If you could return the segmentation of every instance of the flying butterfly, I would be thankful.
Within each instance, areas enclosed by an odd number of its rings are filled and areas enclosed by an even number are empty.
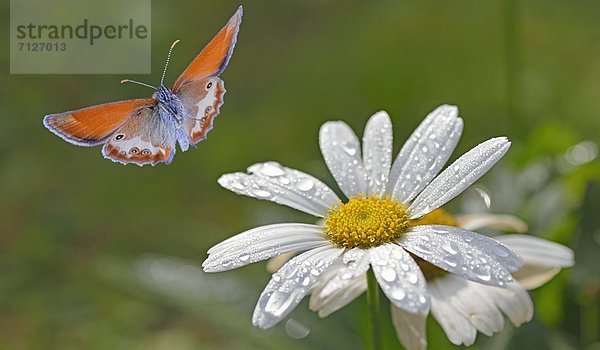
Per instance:
[[[242,18],[241,5],[230,20],[196,57],[178,78],[170,90],[163,83],[172,50],[179,40],[175,41],[170,48],[158,88],[141,82],[123,79],[121,83],[131,82],[155,89],[152,98],[127,100],[103,104],[62,113],[46,115],[43,122],[48,129],[68,142],[75,145],[91,147],[103,144],[102,153],[104,157],[121,164],[154,165],[162,162],[169,164],[175,155],[177,142],[183,152],[205,139],[207,134],[212,128],[214,119],[219,113],[225,91],[224,82],[218,77],[226,67],[233,52]]]

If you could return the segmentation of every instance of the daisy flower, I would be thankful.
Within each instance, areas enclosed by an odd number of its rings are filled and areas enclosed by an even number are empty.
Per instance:
[[[448,273],[420,258],[414,257],[424,275],[427,282],[427,289],[431,299],[431,313],[441,326],[450,341],[456,345],[473,345],[478,331],[490,336],[504,328],[504,313],[516,327],[532,319],[533,313],[533,303],[525,290],[537,288],[550,280],[564,267],[572,266],[574,262],[572,250],[562,245],[535,237],[519,234],[513,234],[494,237],[522,257],[524,265],[512,273],[515,280],[506,284],[506,289],[473,282],[459,276]],[[309,305],[312,310],[317,311],[320,317],[325,317],[343,307],[367,290],[367,275],[358,276],[349,283],[339,283],[346,273],[343,264],[335,264],[323,274],[313,289]],[[473,230],[490,227],[523,232],[527,231],[527,224],[512,215],[484,214],[458,215],[454,216],[439,208],[412,222],[411,225],[422,225],[443,224]],[[427,313],[413,314],[391,304],[392,319],[398,338],[406,349],[425,349],[427,344],[425,330]]]
[[[347,124],[339,121],[326,123],[321,127],[319,141],[324,160],[347,200],[343,201],[324,183],[309,175],[273,162],[260,163],[250,166],[247,173],[224,174],[218,181],[224,187],[236,193],[283,204],[324,219],[324,226],[299,223],[287,223],[261,226],[236,235],[212,247],[203,265],[205,272],[218,272],[232,269],[289,252],[304,251],[286,263],[274,274],[259,298],[252,317],[252,324],[264,329],[272,327],[289,314],[335,264],[341,286],[346,287],[370,269],[384,293],[396,307],[415,317],[429,313],[431,301],[424,274],[415,259],[420,259],[449,273],[484,285],[507,288],[513,280],[511,273],[521,268],[522,260],[503,243],[479,234],[453,226],[443,225],[411,225],[412,221],[419,219],[454,198],[489,170],[508,150],[510,143],[505,137],[493,138],[478,145],[462,156],[439,174],[459,140],[463,124],[456,107],[444,105],[431,112],[409,138],[392,164],[392,127],[390,117],[384,112],[376,113],[367,123],[364,134],[362,152],[358,138]]]

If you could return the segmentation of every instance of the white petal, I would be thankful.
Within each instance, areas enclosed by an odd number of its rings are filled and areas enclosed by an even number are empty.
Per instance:
[[[546,283],[560,272],[560,268],[573,266],[574,262],[574,256],[573,252],[570,248],[556,243],[532,236],[520,235],[514,234],[512,235],[499,236],[495,238],[503,242],[510,248],[521,255],[524,261],[524,266],[517,271],[513,272],[513,276],[521,285],[527,289],[534,289]]]
[[[455,340],[459,340],[467,345],[473,341],[475,337],[472,330],[464,324],[465,320],[478,330],[486,335],[490,336],[504,328],[504,319],[500,310],[496,305],[494,299],[497,295],[489,290],[502,288],[491,287],[468,281],[454,275],[448,275],[439,278],[430,283],[430,288],[432,296],[432,312],[453,343],[458,344]],[[440,307],[445,311],[451,310],[450,315],[437,312]],[[459,327],[464,334],[457,336],[451,333],[457,332]],[[454,328],[449,333],[446,328]]]
[[[324,235],[321,227],[315,225],[301,224],[276,224],[258,227],[244,232],[230,238],[210,248],[208,257],[203,263],[204,272],[220,272],[240,267],[255,262],[268,259],[277,255],[288,252],[306,250],[325,245],[332,246]]]
[[[319,299],[315,294],[311,295],[309,306],[311,310],[318,311],[319,317],[325,317],[349,304],[351,302],[366,291],[367,287],[366,275],[363,275],[353,281],[344,288],[332,294],[325,299]]]
[[[225,174],[218,179],[218,184],[238,194],[271,201],[288,206],[318,217],[326,216],[329,208],[339,202],[337,195],[325,184],[312,176],[296,170],[284,167],[275,161],[251,165],[247,170],[252,174],[238,173]]]
[[[505,268],[512,272],[518,270],[523,264],[522,258],[503,243],[495,239],[457,227],[442,225],[424,225],[414,227],[413,232],[419,233],[425,235],[436,235],[442,240],[446,239],[465,243],[476,248],[482,252],[490,256],[495,260],[502,264]]]
[[[348,125],[340,121],[335,122],[328,122],[322,125],[319,136],[320,148],[325,161],[331,173],[337,182],[341,190],[348,198],[360,194],[367,194],[367,186],[366,175],[363,166],[359,141],[356,135]]]
[[[370,257],[370,262],[377,280],[383,291],[393,304],[411,313],[428,312],[429,308],[429,297],[427,292],[425,279],[419,267],[410,255],[403,249],[399,246],[394,244],[385,244],[368,250]]]
[[[459,345],[463,344],[467,346],[472,345],[475,341],[477,333],[476,329],[463,314],[457,313],[452,303],[454,299],[454,291],[461,286],[456,286],[457,282],[453,279],[448,279],[446,275],[444,277],[436,278],[428,282],[428,286],[431,298],[431,313],[438,322],[446,334],[449,340],[455,345]],[[463,286],[467,286],[465,280]]]
[[[574,254],[572,250],[566,246],[530,235],[512,234],[508,235],[497,236],[496,239],[504,243],[511,249],[520,254],[526,264],[534,264],[552,267],[570,267],[574,265]]]
[[[276,273],[272,277],[265,289],[260,296],[254,311],[252,320],[253,325],[265,329],[272,327],[291,312],[300,302],[317,281],[318,277],[328,268],[343,251],[343,248],[321,247],[306,252],[300,255],[295,257],[287,263]]]
[[[389,115],[384,111],[380,111],[372,116],[367,123],[363,138],[363,161],[365,172],[367,176],[368,194],[379,195],[384,195],[386,191],[386,186],[388,182],[388,178],[391,165],[392,149],[392,124]]]
[[[412,253],[429,262],[447,271],[471,280],[481,283],[499,286],[502,286],[513,279],[510,272],[500,263],[491,256],[480,250],[476,247],[458,239],[454,239],[450,236],[446,237],[441,234],[430,233],[430,225],[413,227],[410,231],[404,233],[398,241],[399,244]]]
[[[334,274],[329,277],[326,283],[318,292],[318,297],[321,299],[325,299],[337,291],[346,287],[356,279],[364,275],[369,270],[369,256],[366,250],[355,248],[344,253],[342,260],[342,265],[336,268]]]
[[[392,321],[398,338],[405,349],[410,350],[425,350],[427,346],[426,333],[426,327],[427,313],[419,313],[415,314],[407,312],[391,304],[391,311]]]
[[[529,226],[525,222],[516,216],[504,214],[497,214],[482,213],[478,214],[456,215],[454,217],[458,224],[458,226],[467,230],[475,231],[482,228],[492,228],[506,231],[527,232]]]
[[[408,209],[411,214],[411,219],[420,217],[443,205],[462,192],[482,176],[497,162],[501,159],[508,150],[510,146],[510,142],[504,137],[497,137],[484,142],[473,148],[458,159],[447,168],[430,183],[416,198]]]
[[[456,106],[442,105],[428,115],[411,136],[402,148],[392,167],[390,174],[390,184],[388,191],[401,202],[407,202],[413,199],[438,173],[450,157],[460,138],[464,122],[458,116],[458,110]]]
[[[518,327],[522,324],[531,320],[532,319],[534,310],[532,301],[528,294],[522,286],[515,282],[512,282],[507,284],[506,288],[500,288],[478,284],[476,287],[485,291],[503,313],[506,314],[513,324]],[[473,282],[468,283],[475,284]]]

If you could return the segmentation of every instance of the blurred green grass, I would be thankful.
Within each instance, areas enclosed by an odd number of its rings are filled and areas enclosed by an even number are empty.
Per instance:
[[[191,348],[256,349],[360,348],[365,324],[363,299],[322,321],[301,304],[292,316],[312,329],[308,336],[298,341],[287,336],[283,325],[267,332],[251,328],[250,317],[254,303],[268,279],[263,263],[212,277],[206,284],[217,285],[232,278],[243,286],[243,295],[233,301],[194,296],[204,288],[191,289],[186,297],[165,293],[153,279],[144,280],[135,268],[149,256],[174,257],[180,266],[200,265],[209,246],[229,236],[260,224],[289,221],[312,222],[314,218],[273,204],[236,196],[218,186],[215,180],[224,172],[239,171],[257,161],[272,160],[311,173],[336,188],[320,157],[317,139],[319,125],[328,120],[343,119],[360,135],[369,115],[385,108],[394,120],[395,152],[427,113],[442,103],[458,104],[466,126],[455,156],[492,136],[505,135],[513,140],[513,148],[502,165],[517,173],[543,158],[556,165],[572,145],[587,140],[600,144],[600,27],[597,20],[600,3],[593,1],[568,2],[535,0],[513,3],[514,40],[508,41],[506,1],[473,2],[469,1],[384,1],[376,2],[311,0],[307,1],[242,1],[245,14],[235,52],[223,77],[228,93],[214,129],[197,148],[177,155],[171,165],[152,168],[116,165],[101,157],[99,148],[78,148],[62,141],[42,127],[43,115],[113,100],[146,96],[148,89],[117,83],[124,77],[152,83],[158,81],[168,47],[175,38],[183,40],[175,50],[166,81],[173,80],[236,9],[238,2],[154,1],[152,11],[152,76],[8,75],[8,43],[0,57],[3,67],[0,89],[0,150],[0,349],[84,348],[181,349]],[[560,348],[581,348],[597,341],[598,331],[582,334],[582,306],[598,309],[598,279],[573,281],[567,271],[555,281],[535,292],[538,318],[526,326],[497,337],[513,348],[525,348],[527,335],[550,339]],[[536,233],[575,247],[578,238],[598,236],[598,221],[580,225],[587,183],[600,180],[598,160],[562,171],[554,166],[549,178],[566,191],[565,208],[552,227]],[[438,326],[430,321],[430,348],[448,347],[448,343]],[[594,250],[583,252],[587,266],[598,266],[598,240]],[[8,38],[8,0],[1,3],[4,37]],[[389,349],[398,346],[389,323],[384,331]],[[501,340],[480,335],[482,348]],[[515,214],[528,218],[533,209],[523,205]]]

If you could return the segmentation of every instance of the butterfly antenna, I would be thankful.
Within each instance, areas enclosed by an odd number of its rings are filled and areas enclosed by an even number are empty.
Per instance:
[[[125,79],[120,81],[121,84],[126,83],[133,83],[147,87],[151,88],[155,90],[157,90],[157,88],[151,85],[141,82],[133,80],[127,79]]]
[[[175,46],[175,45],[181,40],[177,39],[172,44],[169,50],[165,65],[161,79],[160,84],[162,87],[166,73],[167,69],[170,59],[172,52]]]

